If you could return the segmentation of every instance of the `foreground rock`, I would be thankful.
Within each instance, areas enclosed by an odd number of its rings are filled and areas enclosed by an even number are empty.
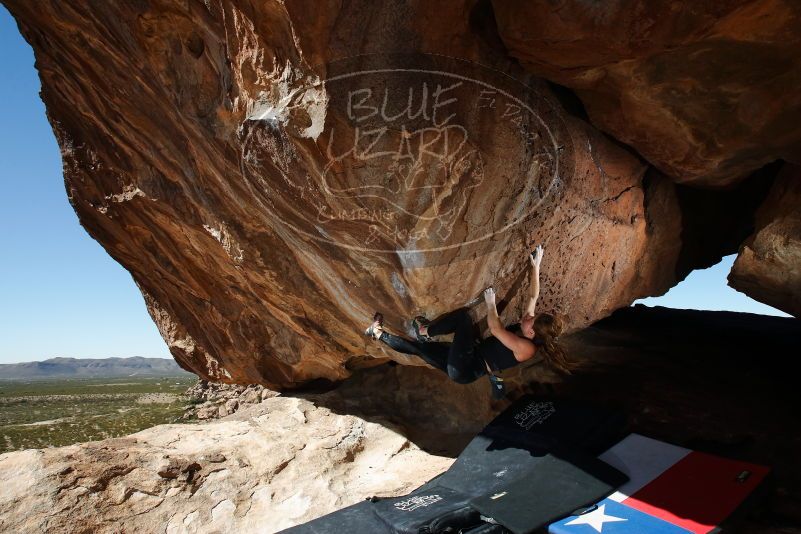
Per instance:
[[[383,310],[391,328],[405,330],[409,318],[421,312],[434,316],[469,302],[491,283],[507,303],[505,321],[522,312],[527,254],[536,242],[546,244],[541,308],[566,314],[570,330],[580,328],[643,296],[663,293],[690,271],[733,251],[752,229],[734,237],[710,230],[719,228],[707,204],[686,209],[670,180],[683,179],[649,169],[645,161],[583,120],[568,94],[555,95],[546,81],[534,78],[511,60],[499,38],[488,2],[324,4],[317,2],[110,2],[88,6],[81,2],[4,0],[34,49],[49,117],[62,150],[67,191],[82,224],[133,276],[162,335],[179,365],[213,381],[262,384],[277,389],[296,387],[317,379],[340,380],[361,368],[392,359],[405,364],[412,362],[364,341],[360,335],[375,310]],[[750,222],[754,207],[724,210],[731,219]],[[755,154],[740,170],[755,169],[778,151]],[[753,145],[735,135],[720,142],[748,150]],[[699,121],[711,131],[716,123],[704,115]],[[787,147],[792,139],[781,135],[775,142]],[[713,165],[726,163],[712,154]],[[703,243],[702,259],[694,243]]]
[[[191,401],[184,414],[183,419],[195,418],[199,420],[213,419],[226,416],[251,405],[257,404],[266,399],[276,397],[279,393],[268,389],[258,384],[250,385],[215,383],[210,383],[204,380],[200,380],[184,393]]]
[[[274,397],[228,418],[204,424],[162,425],[125,437],[53,449],[31,450],[0,455],[0,476],[6,481],[0,488],[0,531],[20,533],[117,533],[122,531],[147,533],[224,532],[274,532],[373,495],[395,495],[405,493],[447,468],[453,459],[428,454],[392,429],[353,416],[339,415],[303,399]]]
[[[220,420],[195,424],[160,426],[126,437],[54,449],[30,450],[0,456],[0,531],[5,532],[134,532],[273,532],[371,496],[403,493],[447,468],[466,443],[509,401],[491,403],[487,382],[458,386],[436,373],[409,366],[387,365],[361,371],[333,390],[303,393],[303,397],[273,397]],[[623,409],[629,416],[631,430],[694,449],[771,466],[774,472],[763,503],[739,530],[751,534],[786,534],[801,529],[801,409],[797,389],[797,347],[801,345],[801,328],[796,320],[723,312],[700,312],[637,307],[623,310],[568,339],[572,358],[581,365],[572,377],[559,377],[533,364],[505,375],[518,391],[572,398]]]

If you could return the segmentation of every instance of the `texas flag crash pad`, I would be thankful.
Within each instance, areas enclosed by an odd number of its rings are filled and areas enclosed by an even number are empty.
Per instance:
[[[732,514],[766,477],[769,471],[767,467],[720,457],[680,447],[636,434],[631,434],[598,457],[629,476],[630,480],[614,493],[582,515],[568,517],[549,526],[549,532],[554,534],[683,533],[705,534],[716,531],[721,523]]]

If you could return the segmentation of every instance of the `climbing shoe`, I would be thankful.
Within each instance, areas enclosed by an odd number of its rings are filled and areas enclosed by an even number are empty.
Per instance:
[[[378,340],[383,332],[383,323],[384,319],[382,314],[380,312],[376,312],[373,317],[373,321],[369,327],[364,331],[365,335],[374,339]]]
[[[492,395],[493,399],[498,400],[503,399],[506,395],[504,380],[500,377],[494,374],[490,374],[488,375],[492,390]]]
[[[427,327],[431,324],[429,320],[422,316],[417,316],[413,319],[412,324],[415,335],[418,341],[423,342],[429,342],[433,339],[427,334],[422,334],[419,327]]]

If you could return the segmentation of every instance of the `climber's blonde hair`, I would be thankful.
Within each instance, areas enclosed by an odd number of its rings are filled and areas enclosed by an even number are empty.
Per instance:
[[[550,313],[540,313],[536,315],[533,323],[533,327],[535,331],[535,338],[539,338],[538,349],[542,354],[545,361],[553,367],[566,374],[570,374],[576,365],[568,360],[566,351],[558,341],[558,338],[563,331],[565,320],[562,315]]]

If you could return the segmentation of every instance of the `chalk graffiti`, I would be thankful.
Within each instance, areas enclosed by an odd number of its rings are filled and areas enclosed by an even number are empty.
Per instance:
[[[252,187],[272,222],[283,225],[305,237],[359,250],[411,253],[444,250],[486,240],[517,225],[536,212],[559,179],[562,149],[549,121],[543,120],[541,110],[550,105],[531,90],[504,78],[504,87],[492,85],[492,75],[473,76],[478,66],[464,62],[455,64],[460,69],[438,70],[417,67],[412,60],[397,68],[389,58],[382,68],[341,68],[312,87],[316,100],[326,102],[325,121],[311,145],[296,142],[293,131],[305,132],[305,122],[293,130],[292,112],[300,108],[291,102],[284,106],[280,121],[258,120],[264,113],[253,115],[250,125],[243,126],[241,167],[247,186]],[[517,202],[482,226],[467,229],[461,224],[459,237],[454,237],[454,228],[471,215],[471,203],[484,198],[513,199]],[[514,198],[498,192],[504,183],[515,184]],[[290,93],[299,102],[305,101],[303,90]],[[423,58],[422,65],[427,66],[430,58]]]

